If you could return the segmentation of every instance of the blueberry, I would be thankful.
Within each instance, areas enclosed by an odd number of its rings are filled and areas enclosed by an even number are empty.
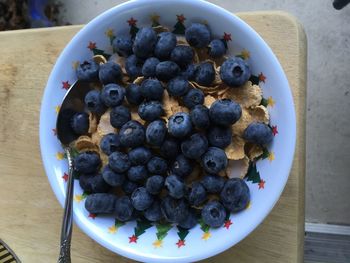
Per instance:
[[[172,197],[178,199],[184,197],[186,191],[186,187],[182,180],[177,177],[176,175],[172,174],[168,176],[167,176],[165,180],[165,186],[168,191],[168,194]]]
[[[220,202],[216,201],[209,201],[203,208],[201,213],[204,223],[210,226],[210,227],[217,228],[223,225],[224,222],[226,217],[226,211],[224,207]]]
[[[190,209],[188,215],[182,220],[178,222],[178,226],[185,229],[190,229],[197,225],[198,221],[197,215],[196,214],[195,209],[191,208]]]
[[[158,174],[162,175],[166,173],[168,166],[166,160],[165,160],[162,158],[156,156],[154,157],[153,157],[148,161],[147,166],[148,171],[152,174]]]
[[[226,52],[226,48],[222,40],[218,39],[214,39],[210,42],[209,47],[209,55],[214,58],[218,58],[223,56]]]
[[[170,59],[176,63],[182,68],[184,68],[192,62],[194,55],[193,49],[191,47],[182,45],[178,45],[180,46],[177,46],[172,50]]]
[[[213,126],[209,128],[207,135],[208,140],[211,146],[212,146],[224,149],[225,148],[231,143],[232,139],[232,129],[229,127],[227,127]]]
[[[223,177],[216,175],[215,175],[210,174],[206,175],[202,178],[201,183],[204,186],[208,193],[217,193],[221,192],[222,188],[223,188],[225,183],[225,179]]]
[[[160,149],[160,154],[165,158],[170,160],[175,159],[180,152],[180,146],[178,142],[175,139],[171,138],[167,138],[163,143]]]
[[[156,146],[161,146],[165,138],[167,131],[167,129],[164,121],[162,120],[156,120],[148,124],[146,131],[146,142],[151,145]]]
[[[152,121],[157,119],[162,115],[164,114],[162,103],[158,101],[146,101],[142,103],[141,103],[138,108],[138,113],[141,118],[142,119],[148,121]]]
[[[155,47],[154,52],[155,56],[161,60],[165,60],[169,58],[172,50],[175,48],[177,41],[176,37],[173,33],[169,32],[163,32],[158,35],[158,40]]]
[[[127,196],[122,196],[118,198],[115,203],[115,207],[114,214],[116,218],[120,221],[124,222],[130,220],[133,214],[134,207],[133,209],[132,203],[129,197]]]
[[[221,201],[226,208],[231,212],[235,213],[245,209],[247,206],[250,200],[250,192],[248,187],[245,181],[239,178],[233,178],[228,180],[227,180],[220,194],[220,197]]]
[[[143,101],[143,98],[141,94],[140,86],[136,84],[129,84],[126,89],[126,98],[129,104],[138,105]]]
[[[79,184],[83,191],[89,193],[105,193],[109,191],[110,190],[110,186],[105,182],[101,174],[84,174],[79,176]]]
[[[150,177],[149,177],[146,182],[145,186],[148,192],[151,194],[155,195],[160,193],[163,188],[164,184],[164,177],[160,175],[154,175]]]
[[[228,161],[225,153],[222,149],[215,147],[209,147],[206,153],[203,154],[201,158],[202,160],[202,165],[205,171],[212,174],[216,174],[225,169]]]
[[[157,58],[153,57],[151,57],[147,59],[143,65],[142,70],[142,75],[148,78],[149,77],[155,77],[156,73],[156,67],[159,62],[160,62]]]
[[[122,72],[121,68],[117,63],[110,61],[106,63],[100,65],[99,72],[99,79],[101,83],[105,85],[111,83],[115,83],[120,80],[121,80],[122,76]]]
[[[112,170],[107,164],[102,171],[102,176],[105,182],[111,186],[120,186],[124,183],[125,179],[125,174],[121,173],[117,173]]]
[[[143,97],[149,100],[162,100],[164,89],[160,81],[156,79],[147,79],[143,81],[140,88],[141,94]]]
[[[100,92],[96,90],[90,90],[86,95],[84,99],[85,104],[88,110],[93,113],[101,114],[105,112],[106,108],[100,97]]]
[[[127,174],[129,180],[135,182],[142,182],[148,177],[148,173],[147,168],[143,165],[138,165],[136,166],[131,166],[128,171]]]
[[[173,78],[180,72],[180,68],[179,67],[175,62],[171,61],[162,61],[164,62],[160,62],[156,67],[156,76],[159,80],[163,81],[167,81]]]
[[[110,133],[103,136],[100,142],[100,147],[102,151],[103,152],[107,155],[109,155],[113,152],[120,150],[121,146],[118,134]]]
[[[145,130],[143,126],[138,122],[134,120],[130,120],[132,121],[129,121],[123,125],[119,132],[120,141],[122,145],[122,146],[130,148],[135,148],[135,147],[143,145],[143,144],[145,140]]]
[[[191,135],[188,139],[182,142],[181,147],[182,153],[188,158],[192,159],[196,159],[200,158],[201,155],[205,153],[208,147],[208,142],[207,138],[204,135],[197,133]]]
[[[195,81],[199,84],[205,86],[210,86],[213,82],[215,79],[215,70],[213,64],[209,62],[205,62],[198,65],[195,72]]]
[[[186,218],[188,216],[189,212],[189,208],[187,202],[183,199],[175,199],[169,196],[167,196],[162,200],[161,205],[161,210],[163,215],[168,222],[172,223],[176,223],[180,222]]]
[[[187,176],[192,173],[193,169],[193,165],[190,160],[185,157],[185,156],[181,154],[177,156],[177,157],[171,166],[171,172],[183,178]]]
[[[188,80],[194,80],[196,68],[197,67],[193,64],[191,64],[187,66],[186,69],[183,70],[178,74]]]
[[[131,114],[129,108],[126,107],[122,105],[115,107],[110,111],[110,124],[115,128],[120,128],[126,123],[131,120]]]
[[[99,64],[98,64],[92,59],[85,61],[77,67],[76,72],[77,77],[79,80],[86,81],[97,81],[98,79]]]
[[[169,118],[168,125],[168,133],[177,138],[181,138],[185,137],[191,133],[192,129],[192,125],[190,119],[189,114],[184,112],[177,112]]]
[[[74,168],[77,172],[82,173],[93,173],[97,172],[101,164],[101,162],[100,158],[98,154],[94,152],[82,152],[77,155],[73,160]]]
[[[101,99],[104,104],[108,107],[112,107],[116,106],[121,105],[124,99],[125,93],[125,88],[120,86],[117,84],[112,83],[110,84],[105,85],[101,91]]]
[[[243,136],[246,141],[261,145],[269,144],[273,139],[273,135],[272,131],[270,127],[264,123],[256,122],[252,122],[254,123],[249,124],[247,128],[245,130]]]
[[[187,199],[190,205],[197,206],[201,205],[203,203],[207,200],[207,195],[206,190],[203,185],[199,182],[193,182],[191,186],[188,191],[187,195]]]
[[[192,123],[197,129],[204,130],[210,127],[209,109],[206,106],[202,105],[195,105],[190,112],[190,116]]]
[[[229,126],[233,124],[239,120],[242,114],[242,111],[241,106],[237,103],[230,99],[219,99],[221,100],[216,100],[211,106],[209,112],[210,119],[213,124],[215,124],[225,126]]]
[[[194,106],[203,104],[204,102],[204,92],[199,89],[193,88],[188,91],[188,92],[183,98],[183,102],[187,108],[192,109]]]
[[[163,217],[163,215],[161,211],[160,202],[159,200],[155,200],[150,207],[145,210],[144,213],[144,217],[148,220],[152,222],[155,222],[161,220]]]
[[[122,173],[126,172],[129,168],[131,164],[128,158],[128,155],[122,152],[116,151],[110,154],[108,160],[110,168],[114,171],[118,173]]]
[[[136,56],[144,59],[149,57],[152,56],[157,40],[157,35],[153,28],[149,27],[144,27],[139,30],[136,35],[135,38],[133,45],[133,51]]]
[[[132,194],[135,189],[138,188],[139,185],[137,183],[127,180],[126,179],[122,185],[122,190],[127,194]]]
[[[186,28],[185,32],[185,36],[187,41],[190,45],[198,48],[202,48],[207,46],[209,44],[211,36],[210,32],[207,26],[202,24],[197,23],[193,23],[190,27]]]
[[[88,195],[85,201],[85,209],[89,212],[95,214],[110,214],[114,212],[115,206],[118,197],[112,194],[100,193],[94,193],[96,194],[92,194]]]
[[[141,146],[133,149],[129,151],[128,156],[130,161],[132,165],[144,165],[151,159],[152,155],[151,151],[147,148]]]
[[[152,205],[154,199],[152,195],[148,193],[145,187],[140,187],[136,189],[135,189],[132,194],[131,197],[131,201],[133,206],[136,210],[143,211],[148,208]]]
[[[168,82],[167,89],[170,96],[172,96],[179,97],[184,95],[188,92],[189,88],[189,85],[188,80],[182,77],[175,77]]]
[[[230,57],[221,65],[220,70],[220,76],[223,82],[229,86],[233,87],[237,87],[241,86],[247,81],[248,81],[251,75],[251,71],[249,66],[247,62],[241,58],[237,57]]]
[[[127,58],[125,62],[125,69],[130,78],[134,79],[135,78],[141,75],[142,71],[142,61],[139,59],[133,54],[128,57]]]
[[[89,115],[85,112],[79,112],[74,114],[71,120],[71,126],[74,132],[79,135],[84,135],[88,133],[89,127]]]
[[[122,56],[127,57],[132,54],[132,46],[133,44],[131,39],[130,38],[130,37],[123,35],[117,37],[116,38],[113,43],[113,47],[116,52]]]

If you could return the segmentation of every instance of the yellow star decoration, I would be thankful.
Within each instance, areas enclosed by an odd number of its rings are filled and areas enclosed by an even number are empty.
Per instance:
[[[150,15],[151,22],[154,23],[159,23],[160,16],[158,14],[154,13],[155,14]]]
[[[114,225],[110,227],[108,227],[108,233],[113,234],[115,234],[117,232],[118,228]]]
[[[106,36],[110,38],[111,37],[113,37],[113,29],[109,29],[111,28],[107,29],[106,33],[105,31]]]
[[[211,237],[211,233],[209,232],[205,232],[202,237],[203,240],[207,240]]]
[[[163,241],[158,239],[157,241],[156,239],[156,241],[152,243],[155,248],[159,248],[162,247],[163,243]]]
[[[78,204],[80,202],[85,198],[81,195],[75,195],[74,198],[74,202],[75,200]]]
[[[79,65],[79,61],[73,61],[72,63],[72,67],[75,71],[77,69]]]
[[[275,102],[271,96],[267,99],[267,105],[271,107],[273,107],[275,104]]]
[[[62,152],[57,152],[56,155],[55,154],[57,160],[61,160],[64,159],[64,153]]]
[[[268,159],[270,162],[274,160],[275,160],[275,156],[273,152],[269,152]]]
[[[246,209],[250,209],[251,207],[251,202],[250,200],[246,208]]]
[[[248,50],[244,49],[243,49],[241,53],[241,57],[242,56],[244,60],[246,60],[250,58],[250,52]]]
[[[60,110],[60,105],[56,105],[58,106],[55,106],[55,110],[56,114],[58,114]]]

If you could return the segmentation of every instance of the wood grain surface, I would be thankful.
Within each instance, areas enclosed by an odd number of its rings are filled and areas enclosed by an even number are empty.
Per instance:
[[[60,52],[81,26],[71,26],[45,29],[13,31],[0,33],[0,203],[0,236],[15,252],[23,262],[56,262],[57,258],[62,211],[50,187],[42,165],[39,147],[39,112],[43,91],[50,72]],[[291,174],[282,196],[271,213],[255,231],[236,246],[219,255],[209,259],[205,262],[263,262],[274,263],[303,262],[304,212],[305,139],[306,41],[304,31],[294,18],[285,13],[277,12],[258,12],[256,13],[242,13],[238,15],[249,24],[265,39],[279,59],[287,75],[293,93],[297,116],[297,125],[298,129],[296,153]],[[132,262],[114,254],[96,243],[75,227],[72,244],[72,254],[73,262]]]

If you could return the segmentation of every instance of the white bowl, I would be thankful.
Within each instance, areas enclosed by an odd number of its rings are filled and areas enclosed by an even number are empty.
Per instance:
[[[67,161],[63,158],[61,146],[54,133],[58,107],[66,92],[65,88],[76,80],[75,72],[72,65],[77,61],[81,61],[92,56],[91,50],[87,48],[90,42],[96,43],[97,48],[103,50],[107,53],[111,53],[111,44],[107,29],[112,29],[114,34],[128,33],[129,29],[127,22],[131,17],[137,20],[137,26],[150,25],[150,15],[157,13],[160,17],[160,23],[172,28],[176,23],[177,15],[183,14],[186,18],[184,25],[188,25],[192,22],[206,20],[214,36],[222,36],[224,32],[231,34],[233,40],[228,43],[230,54],[238,54],[244,49],[250,52],[250,62],[253,74],[257,76],[262,72],[266,80],[259,83],[263,90],[264,98],[272,97],[268,108],[271,119],[271,125],[278,127],[278,133],[269,149],[271,160],[266,159],[258,162],[256,166],[260,174],[260,183],[247,182],[251,192],[251,203],[249,208],[237,214],[233,214],[229,217],[233,225],[227,224],[227,228],[223,227],[203,231],[199,225],[189,231],[185,237],[186,232],[179,233],[175,227],[163,232],[168,233],[158,241],[157,232],[165,229],[157,229],[154,225],[137,237],[136,242],[130,242],[135,232],[136,222],[131,222],[119,227],[114,227],[114,219],[105,217],[90,218],[84,207],[84,202],[81,189],[78,183],[75,184],[74,220],[84,232],[103,246],[119,254],[139,261],[156,262],[185,262],[201,260],[219,253],[231,247],[251,233],[263,220],[271,210],[279,198],[287,181],[293,158],[296,136],[296,127],[294,107],[291,92],[285,75],[278,61],[272,51],[258,34],[243,21],[231,13],[219,7],[204,1],[171,0],[165,1],[157,0],[133,1],[122,4],[111,9],[98,16],[77,33],[60,55],[51,73],[43,96],[40,119],[40,140],[42,157],[46,172],[52,188],[62,206],[65,198],[65,182],[62,177],[67,170]]]

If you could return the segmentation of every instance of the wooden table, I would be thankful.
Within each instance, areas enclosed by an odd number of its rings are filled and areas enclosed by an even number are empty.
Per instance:
[[[39,111],[42,94],[49,74],[61,50],[82,26],[71,26],[43,29],[13,31],[0,33],[0,172],[1,176],[0,193],[0,236],[16,253],[23,262],[56,262],[58,250],[62,211],[51,189],[43,168],[39,148]],[[252,234],[233,248],[217,256],[207,260],[207,262],[255,262],[282,263],[303,261],[304,209],[305,143],[305,98],[306,68],[306,39],[303,29],[293,17],[281,12],[260,12],[258,13],[242,13],[238,15],[254,28],[265,39],[279,59],[287,75],[293,93],[297,116],[298,135],[296,152],[292,171],[286,187],[279,201],[269,216]],[[72,244],[72,254],[73,262],[132,262],[114,254],[96,243],[75,227]]]

